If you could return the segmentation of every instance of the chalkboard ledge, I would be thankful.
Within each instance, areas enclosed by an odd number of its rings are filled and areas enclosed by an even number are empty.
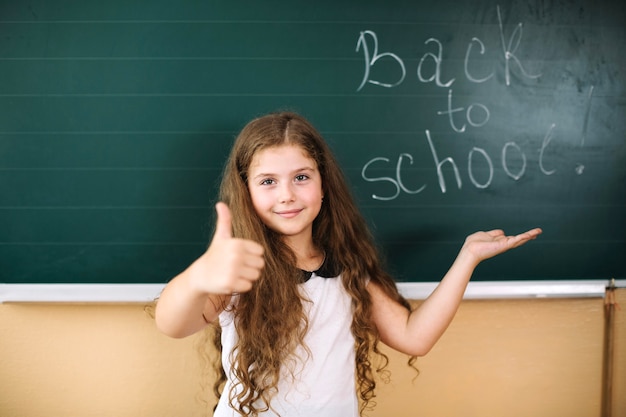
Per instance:
[[[148,303],[154,300],[160,293],[164,286],[163,284],[0,284],[0,303],[11,302],[21,302],[44,303],[51,302],[84,303]]]
[[[0,303],[12,302],[37,303],[148,303],[158,297],[164,285],[160,284],[0,284]],[[592,280],[546,281],[508,281],[470,282],[463,299],[545,298],[556,298],[603,297],[610,280]],[[433,281],[423,283],[398,283],[400,291],[406,298],[414,300],[423,300],[432,292],[438,283]],[[620,288],[626,287],[626,280],[616,280],[615,285]]]

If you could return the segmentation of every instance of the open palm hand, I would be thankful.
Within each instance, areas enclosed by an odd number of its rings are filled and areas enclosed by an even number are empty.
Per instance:
[[[472,254],[478,262],[482,261],[522,245],[531,240],[535,239],[542,231],[539,227],[520,234],[509,236],[505,235],[504,231],[499,229],[484,232],[484,231],[473,233],[466,238],[463,249]]]

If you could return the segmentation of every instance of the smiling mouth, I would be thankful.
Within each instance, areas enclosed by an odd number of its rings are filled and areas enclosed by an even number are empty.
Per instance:
[[[295,210],[291,210],[275,212],[275,214],[276,214],[284,218],[292,218],[298,215],[302,210],[303,209],[299,209]]]

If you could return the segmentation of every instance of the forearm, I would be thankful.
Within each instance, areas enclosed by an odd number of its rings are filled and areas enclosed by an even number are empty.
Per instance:
[[[410,311],[384,293],[378,285],[371,283],[367,286],[373,301],[373,319],[377,327],[382,341],[389,346],[408,355],[421,356],[427,354],[445,331],[452,320],[462,299],[468,282],[477,263],[472,257],[461,251],[447,273],[433,292],[416,310]]]
[[[406,332],[414,340],[413,344],[420,355],[428,353],[443,334],[452,321],[462,300],[469,281],[478,262],[471,254],[461,251],[448,271],[431,295],[416,310],[412,311],[408,318]]]
[[[191,265],[188,269],[176,277],[166,285],[157,302],[155,314],[156,325],[159,330],[170,337],[182,338],[195,333],[202,329],[219,314],[218,307],[221,303],[218,296],[213,296],[197,288],[193,283],[194,265]]]
[[[410,312],[389,297],[376,285],[368,285],[373,304],[373,319],[378,329],[382,341],[392,347],[407,354],[421,356],[429,352],[445,331],[454,317],[462,300],[468,283],[477,265],[482,261],[519,246],[537,237],[542,231],[538,228],[513,236],[506,236],[502,230],[495,230],[484,232],[477,232],[467,237],[463,246],[451,267],[432,294],[423,302],[418,309]]]

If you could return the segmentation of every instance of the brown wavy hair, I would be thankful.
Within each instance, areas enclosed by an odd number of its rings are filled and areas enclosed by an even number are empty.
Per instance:
[[[232,213],[233,236],[257,241],[265,247],[265,265],[261,277],[249,292],[240,294],[238,302],[234,309],[238,339],[231,361],[240,385],[229,393],[230,403],[241,415],[256,415],[271,408],[271,400],[276,392],[282,368],[297,345],[304,345],[303,340],[308,324],[298,286],[295,254],[283,241],[280,235],[265,226],[255,211],[248,191],[247,178],[251,162],[258,151],[287,144],[301,147],[310,158],[316,161],[321,176],[324,202],[313,226],[313,243],[331,255],[341,271],[342,282],[352,301],[353,316],[351,330],[355,340],[357,390],[360,400],[360,413],[373,407],[375,386],[374,373],[384,371],[389,359],[378,348],[379,334],[372,320],[372,303],[367,288],[367,278],[379,285],[390,297],[410,309],[410,305],[399,293],[394,281],[382,266],[379,253],[368,227],[356,205],[343,173],[328,146],[318,131],[303,116],[290,112],[280,112],[266,115],[253,120],[245,126],[236,139],[225,167],[218,198],[229,206]],[[226,377],[221,371],[221,378],[216,382],[214,392],[219,393]],[[377,366],[371,360],[372,353],[378,357]],[[215,337],[215,345],[220,349],[219,337]],[[413,364],[415,358],[410,358],[409,365]]]

